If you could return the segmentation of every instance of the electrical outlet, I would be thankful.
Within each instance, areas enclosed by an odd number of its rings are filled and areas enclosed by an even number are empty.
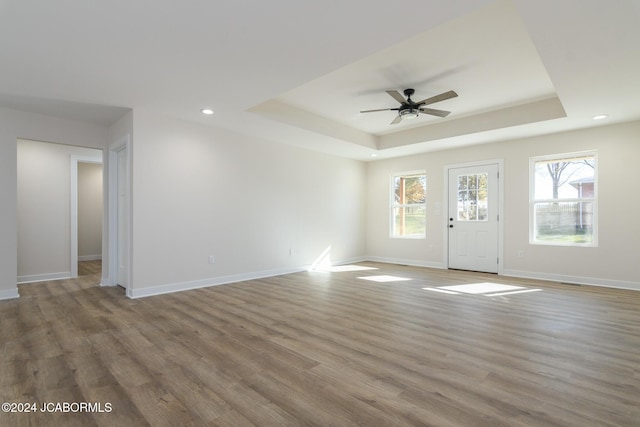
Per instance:
[[[210,255],[208,258],[208,262],[209,264],[213,264],[215,263],[215,259],[213,255]]]
[[[518,253],[518,258],[524,258],[525,256],[525,252],[523,250],[519,250]]]

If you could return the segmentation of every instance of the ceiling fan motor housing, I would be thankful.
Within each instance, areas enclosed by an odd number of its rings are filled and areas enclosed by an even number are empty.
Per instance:
[[[411,96],[415,93],[415,90],[411,88],[408,88],[403,91],[405,96],[407,97],[407,102],[402,104],[399,110],[399,115],[403,117],[403,119],[408,119],[418,117],[420,112],[418,108],[418,104],[417,104],[411,100]]]

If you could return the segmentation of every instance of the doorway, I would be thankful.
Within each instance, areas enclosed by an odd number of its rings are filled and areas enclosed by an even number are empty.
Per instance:
[[[83,156],[71,155],[70,181],[71,185],[70,196],[71,204],[70,208],[71,222],[70,226],[71,236],[71,267],[71,277],[79,277],[79,262],[96,262],[102,260],[103,185],[102,153],[98,156]]]
[[[77,206],[77,191],[78,183],[77,164],[82,160],[98,163],[102,162],[102,150],[65,144],[30,140],[17,138],[17,198],[18,220],[17,247],[18,268],[17,283],[37,282],[77,277],[77,210],[73,207]],[[99,241],[96,250],[90,254],[96,257],[102,257],[101,243],[102,215],[94,219],[97,224]],[[94,190],[98,198],[102,199],[102,186],[98,185]]]
[[[446,167],[447,197],[448,211],[446,233],[448,268],[493,273],[501,273],[501,229],[500,214],[502,206],[502,197],[503,191],[500,178],[500,173],[502,169],[502,160],[493,162],[455,165]]]

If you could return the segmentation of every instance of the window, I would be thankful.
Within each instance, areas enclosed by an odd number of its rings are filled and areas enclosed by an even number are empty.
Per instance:
[[[590,152],[531,158],[530,163],[531,184],[530,197],[530,243],[541,244],[584,246],[597,246],[597,162],[596,153]]]
[[[391,208],[391,237],[406,238],[425,238],[426,234],[426,176],[424,171],[418,171],[399,174],[392,176]]]

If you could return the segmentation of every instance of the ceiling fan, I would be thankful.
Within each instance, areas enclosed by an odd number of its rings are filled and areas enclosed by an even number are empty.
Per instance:
[[[392,125],[400,122],[405,119],[418,117],[420,113],[432,115],[440,117],[445,117],[451,113],[449,111],[427,108],[424,106],[459,96],[455,91],[451,90],[423,100],[419,102],[414,102],[410,97],[415,93],[414,89],[409,88],[404,90],[405,99],[397,90],[386,90],[387,93],[402,105],[397,108],[391,108],[368,110],[360,111],[360,113],[365,113],[383,111],[398,111],[398,115],[391,123]]]

